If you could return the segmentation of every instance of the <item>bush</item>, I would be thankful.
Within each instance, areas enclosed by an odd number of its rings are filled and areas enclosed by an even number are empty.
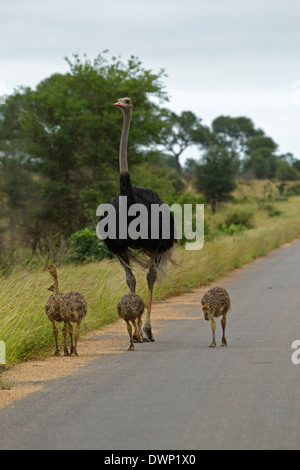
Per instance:
[[[253,218],[253,212],[241,211],[236,211],[226,217],[225,222],[218,225],[218,231],[214,235],[233,235],[237,233],[240,233],[246,230],[254,227],[252,222]]]
[[[225,224],[220,224],[219,227],[219,232],[220,230],[221,234],[232,235],[243,232],[243,231],[247,230],[246,226],[241,224],[232,224],[228,226]]]
[[[274,208],[268,212],[268,217],[273,217],[281,215],[282,213],[281,211],[275,208]]]
[[[268,214],[267,213],[268,217],[273,217],[281,215],[282,213],[281,211],[271,204],[263,204],[261,207],[262,210],[266,210]]]
[[[244,227],[247,229],[253,228],[254,227],[253,222],[253,212],[249,211],[235,211],[235,212],[229,215],[225,220],[225,225],[228,229],[231,225],[239,226],[239,225]]]
[[[204,195],[199,195],[195,196],[189,192],[185,192],[184,194],[176,198],[175,202],[178,203],[183,206],[185,204],[194,204],[192,205],[201,204],[206,204],[206,199]]]
[[[294,167],[290,165],[287,161],[281,161],[277,170],[276,174],[277,178],[281,181],[292,181],[299,180],[300,176],[300,172]]]
[[[286,192],[288,196],[300,196],[300,186],[299,184],[295,184],[295,185],[289,187]]]
[[[90,229],[91,228],[87,228],[73,234],[68,241],[70,247],[72,251],[71,255],[65,260],[68,262],[100,261],[106,258],[110,259],[114,257],[113,253],[108,250],[103,240],[99,239],[95,231]]]
[[[236,198],[231,202],[234,204],[245,204],[250,202],[250,198],[246,195],[240,198]]]

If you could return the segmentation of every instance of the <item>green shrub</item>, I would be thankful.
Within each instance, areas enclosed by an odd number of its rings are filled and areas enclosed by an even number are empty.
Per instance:
[[[190,204],[194,204],[192,205],[199,204],[206,204],[207,201],[206,200],[205,196],[203,195],[194,196],[194,195],[188,192],[185,192],[184,194],[178,197],[177,198],[174,202],[181,204],[179,205]]]
[[[286,191],[287,195],[290,196],[299,196],[300,194],[300,186],[299,184],[295,184],[295,185],[289,187]]]
[[[267,212],[268,217],[273,217],[278,216],[282,214],[282,212],[271,204],[263,204],[261,207],[261,209],[268,211]]]
[[[268,216],[268,217],[272,217],[279,216],[283,213],[281,211],[275,208],[273,208],[273,209],[269,211]]]
[[[233,235],[237,233],[240,233],[248,229],[247,228],[245,225],[241,224],[235,224],[233,223],[228,226],[224,223],[225,224],[219,224],[218,228],[218,232],[214,233],[217,235]]]
[[[246,228],[244,229],[249,229],[254,227],[253,222],[253,212],[249,211],[236,211],[231,214],[225,219],[225,225],[227,229],[231,226],[233,225],[238,226],[242,226]]]
[[[110,259],[114,257],[113,253],[110,252],[103,241],[99,239],[95,231],[89,228],[84,229],[75,233],[69,238],[68,243],[71,248],[72,252],[66,261],[69,262],[100,261],[106,258]]]
[[[250,198],[246,195],[240,198],[236,198],[232,200],[232,203],[235,204],[242,204],[246,203],[245,204],[250,202]]]
[[[212,237],[222,235],[233,235],[237,233],[240,233],[244,231],[254,227],[252,222],[253,218],[253,212],[249,211],[250,212],[244,211],[236,211],[231,214],[227,216],[224,223],[218,224],[217,229],[212,235]]]

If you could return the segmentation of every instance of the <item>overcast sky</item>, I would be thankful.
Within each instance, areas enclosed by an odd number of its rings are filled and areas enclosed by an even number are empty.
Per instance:
[[[68,69],[64,56],[71,57],[73,53],[86,54],[92,59],[105,49],[109,50],[111,55],[121,56],[124,62],[132,55],[138,56],[145,68],[150,68],[157,73],[163,67],[168,75],[164,82],[171,97],[168,107],[178,113],[184,110],[192,110],[208,125],[218,115],[248,116],[279,144],[281,153],[291,152],[300,159],[300,0],[81,0],[0,0],[0,95],[11,93],[16,86],[25,85],[34,87],[43,79],[57,72],[65,73]]]

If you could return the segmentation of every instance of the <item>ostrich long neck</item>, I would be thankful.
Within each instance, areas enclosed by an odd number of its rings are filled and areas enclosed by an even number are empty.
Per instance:
[[[59,294],[59,289],[58,278],[57,274],[52,274],[53,279],[54,283],[54,292],[55,294]]]
[[[125,172],[128,173],[127,149],[128,136],[130,127],[131,117],[131,111],[129,112],[123,112],[124,116],[123,126],[120,144],[119,158],[120,172],[121,173]]]

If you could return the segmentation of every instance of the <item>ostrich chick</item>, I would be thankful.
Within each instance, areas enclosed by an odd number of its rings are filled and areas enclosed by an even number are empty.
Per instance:
[[[144,312],[145,306],[143,301],[138,295],[134,294],[129,294],[124,296],[123,296],[118,305],[118,311],[119,317],[123,318],[127,324],[127,328],[130,338],[130,345],[128,351],[134,350],[134,342],[143,342],[142,323],[141,318]],[[132,325],[134,329],[134,333],[132,333]]]
[[[64,355],[66,356],[73,355],[78,356],[77,349],[77,345],[79,334],[80,326],[87,313],[87,303],[83,295],[77,292],[72,292],[65,294],[60,293],[59,290],[57,270],[54,264],[44,269],[51,274],[54,282],[48,289],[48,290],[54,293],[49,298],[45,306],[45,310],[48,317],[52,324],[52,328],[56,346],[55,355],[59,355],[60,351],[58,345],[58,330],[56,326],[56,322],[64,322],[63,332],[64,340]],[[67,336],[68,332],[71,340],[71,347],[69,352],[67,344]],[[76,323],[75,336],[75,346],[73,343],[73,328],[72,323]]]
[[[211,321],[211,326],[213,334],[213,340],[210,347],[216,347],[216,340],[215,336],[216,326],[216,322],[214,321],[214,317],[216,318],[222,316],[221,323],[223,331],[222,343],[221,346],[227,346],[227,341],[225,335],[226,324],[227,318],[226,320],[227,314],[230,308],[230,300],[228,292],[224,288],[218,287],[214,287],[207,292],[203,297],[201,301],[203,311],[205,320]]]

